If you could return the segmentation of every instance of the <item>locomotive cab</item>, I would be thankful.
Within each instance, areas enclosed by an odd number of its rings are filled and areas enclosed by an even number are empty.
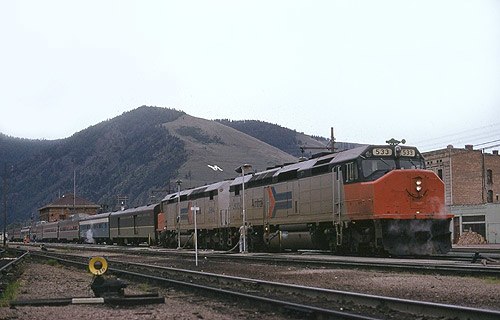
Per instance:
[[[350,251],[356,251],[364,248],[373,251],[381,251],[394,255],[425,255],[433,253],[447,253],[451,247],[451,234],[449,228],[452,215],[445,214],[444,203],[444,183],[431,171],[425,170],[425,163],[423,158],[416,148],[396,146],[375,146],[367,149],[357,160],[359,171],[359,180],[344,185],[346,213],[344,219],[349,226],[346,233]]]

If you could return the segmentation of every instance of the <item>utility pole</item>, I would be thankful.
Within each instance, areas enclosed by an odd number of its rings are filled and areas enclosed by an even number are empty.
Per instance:
[[[177,216],[176,220],[177,236],[178,245],[177,249],[181,249],[181,237],[180,230],[181,216],[180,197],[180,190],[182,182],[183,181],[179,179],[176,181],[177,187]]]
[[[330,134],[330,143],[323,147],[309,147],[303,146],[305,147],[300,147],[302,154],[303,154],[306,149],[327,150],[328,150],[333,153],[338,148],[335,148],[335,144],[334,129],[335,128],[331,127]]]
[[[4,208],[3,225],[3,246],[6,247],[6,242],[7,238],[6,235],[7,215],[7,163],[4,163],[3,185],[3,204]]]
[[[75,214],[76,208],[76,169],[74,169],[73,176],[73,214]]]

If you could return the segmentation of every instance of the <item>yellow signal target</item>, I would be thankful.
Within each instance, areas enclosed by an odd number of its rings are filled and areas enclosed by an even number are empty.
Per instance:
[[[102,257],[94,257],[90,259],[89,264],[89,269],[92,274],[96,275],[100,275],[104,274],[107,270],[108,268],[108,264],[106,260]]]

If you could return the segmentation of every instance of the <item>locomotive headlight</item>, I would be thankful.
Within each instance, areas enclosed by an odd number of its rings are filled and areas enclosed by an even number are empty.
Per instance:
[[[416,187],[416,191],[419,192],[422,190],[422,181],[419,179],[415,181]]]
[[[400,157],[401,153],[401,149],[402,150],[400,146],[396,146],[395,149],[395,155],[396,157]]]

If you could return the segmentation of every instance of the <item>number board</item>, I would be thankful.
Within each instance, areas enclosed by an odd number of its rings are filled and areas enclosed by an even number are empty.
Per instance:
[[[393,152],[391,148],[374,148],[373,151],[373,155],[376,156],[392,156]]]
[[[414,149],[405,149],[405,148],[401,150],[401,156],[410,157],[414,157],[416,153]]]

